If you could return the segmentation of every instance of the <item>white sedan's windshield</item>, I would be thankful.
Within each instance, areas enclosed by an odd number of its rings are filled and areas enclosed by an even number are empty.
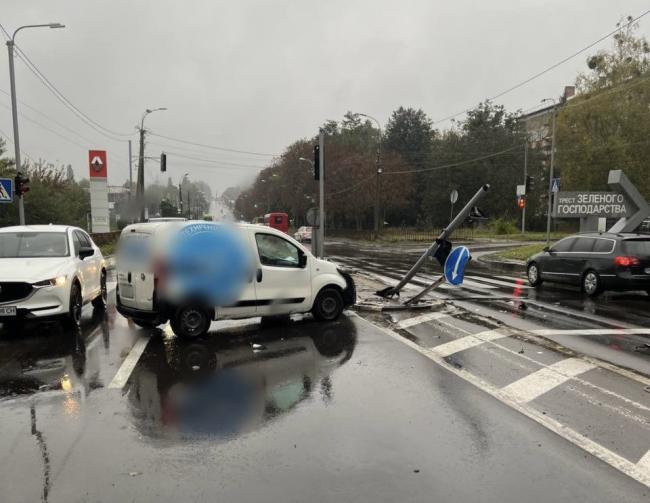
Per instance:
[[[69,255],[68,246],[68,240],[66,234],[62,232],[18,232],[14,233],[0,233],[0,258],[53,257],[63,257]]]

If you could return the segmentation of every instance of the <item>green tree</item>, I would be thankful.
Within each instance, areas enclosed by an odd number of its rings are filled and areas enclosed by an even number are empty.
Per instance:
[[[647,140],[650,130],[650,115],[648,107],[650,100],[650,71],[648,60],[649,47],[646,39],[635,35],[637,26],[629,22],[629,17],[627,22],[615,36],[612,48],[607,51],[602,51],[587,60],[588,71],[578,77],[576,84],[580,93],[559,110],[557,120],[557,142],[556,158],[563,182],[563,189],[599,190],[607,188],[608,171],[612,169],[623,169],[646,198],[650,197],[650,179],[647,175],[647,160],[650,156],[650,145]]]

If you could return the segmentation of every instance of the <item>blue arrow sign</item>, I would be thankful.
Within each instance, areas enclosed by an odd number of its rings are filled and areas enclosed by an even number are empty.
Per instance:
[[[464,279],[464,270],[471,257],[469,250],[463,246],[459,246],[450,253],[445,262],[444,269],[444,274],[448,283],[454,285],[460,285]]]
[[[9,203],[13,202],[13,180],[9,178],[0,178],[0,203]]]

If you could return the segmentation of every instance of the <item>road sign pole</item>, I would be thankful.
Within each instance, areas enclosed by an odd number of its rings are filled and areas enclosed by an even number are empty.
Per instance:
[[[526,185],[527,179],[527,168],[528,146],[528,141],[526,137],[524,152],[524,186]],[[526,208],[525,204],[522,210],[522,222],[521,224],[522,234],[525,234],[525,230]]]
[[[15,163],[16,171],[19,173],[22,167],[21,163],[19,139],[17,104],[15,84],[14,59],[14,44],[13,40],[9,40],[7,43],[9,58],[10,87],[12,108],[13,128],[13,140],[15,152]],[[19,216],[19,221],[20,225],[25,225],[24,203],[22,195],[18,196]]]
[[[552,115],[551,151],[551,156],[549,178],[548,197],[547,220],[547,229],[546,244],[548,245],[550,242],[551,218],[552,207],[554,167],[555,145],[556,112],[556,107],[554,104]]]
[[[319,133],[319,162],[320,166],[319,187],[319,215],[318,238],[318,245],[317,256],[320,258],[324,258],[324,254],[325,252],[324,247],[326,215],[325,216],[324,185],[325,172],[324,153],[324,131],[321,129]]]

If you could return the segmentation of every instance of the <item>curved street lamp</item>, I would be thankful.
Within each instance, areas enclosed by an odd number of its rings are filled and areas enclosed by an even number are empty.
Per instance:
[[[6,42],[8,49],[9,61],[10,86],[12,107],[13,129],[13,140],[15,152],[15,164],[17,173],[19,173],[22,167],[21,161],[19,139],[18,118],[15,79],[14,64],[14,59],[15,39],[18,33],[23,29],[38,28],[52,28],[50,29],[64,28],[65,25],[58,23],[41,24],[23,25],[15,30],[10,40]],[[19,210],[19,217],[20,225],[25,225],[23,194],[18,196]]]
[[[375,117],[362,113],[357,113],[354,115],[368,118],[376,123],[378,128],[379,134],[376,162],[376,187],[375,200],[374,223],[374,229],[377,234],[380,228],[380,187],[381,181],[380,176],[383,172],[381,155],[382,151],[382,140],[383,136],[380,122]]]

